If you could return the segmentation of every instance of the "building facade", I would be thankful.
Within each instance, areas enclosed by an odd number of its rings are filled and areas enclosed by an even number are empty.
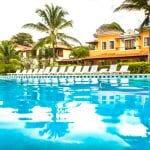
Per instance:
[[[148,59],[148,55],[150,47],[149,48],[150,42],[149,44],[150,34],[150,29],[146,28],[142,29],[144,30],[136,31],[128,30],[127,32],[123,32],[115,30],[97,30],[96,35],[96,39],[93,41],[87,43],[95,46],[95,48],[94,50],[90,50],[90,56],[84,59],[83,58],[84,64],[100,64],[105,65],[114,63],[125,62],[143,61],[147,61]]]

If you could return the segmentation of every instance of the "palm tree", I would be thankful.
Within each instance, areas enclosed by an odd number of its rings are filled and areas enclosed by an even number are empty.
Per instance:
[[[124,0],[124,2],[118,7],[113,11],[117,12],[115,11],[126,10],[130,10],[128,11],[137,10],[144,10],[146,15],[145,19],[144,19],[143,23],[142,23],[140,28],[142,28],[145,26],[143,25],[148,25],[150,12],[150,5],[148,5],[148,1],[150,0]]]
[[[5,72],[9,72],[14,71],[19,68],[21,68],[22,64],[19,58],[18,54],[15,49],[15,45],[11,42],[13,41],[9,41],[5,40],[6,41],[1,41],[0,44],[0,62],[1,62],[0,64],[3,65]]]
[[[45,9],[37,9],[36,12],[42,19],[42,22],[39,22],[35,24],[33,23],[29,23],[24,25],[23,27],[26,28],[36,29],[38,31],[43,32],[47,34],[47,36],[39,40],[38,44],[36,45],[41,45],[50,44],[52,48],[53,54],[53,63],[55,63],[56,59],[55,47],[58,41],[61,41],[63,44],[68,46],[71,47],[67,40],[70,40],[75,42],[80,43],[78,40],[70,36],[65,34],[66,33],[59,32],[68,27],[72,27],[72,20],[69,20],[69,21],[65,19],[65,16],[68,15],[68,12],[64,11],[62,7],[56,6],[55,7],[52,3],[51,6],[50,6],[46,4],[45,7]]]
[[[20,59],[19,58],[15,49],[15,45],[10,41],[6,41],[8,40],[0,42],[0,54],[1,58],[0,56],[1,62],[2,62],[6,64],[11,63],[13,59],[16,63],[16,60]]]
[[[146,16],[144,20],[140,26],[139,30],[143,30],[142,29],[147,26],[149,28],[149,36],[150,34],[150,28],[148,26],[149,26],[150,18],[150,6],[149,4],[150,0],[124,0],[124,2],[118,7],[113,11],[128,10],[130,11],[135,10],[144,10],[145,12],[145,14]],[[148,59],[148,63],[150,60],[150,46],[149,44]]]
[[[107,30],[105,31],[110,30],[114,30],[122,32],[124,32],[124,31],[121,26],[117,23],[115,22],[113,22],[109,24],[104,24],[100,26],[97,30],[97,31],[100,30],[105,30],[103,31]]]
[[[150,6],[148,4],[148,0],[124,0],[124,2],[118,7],[113,11],[127,10],[131,11],[132,10],[143,10],[147,13],[150,13]]]

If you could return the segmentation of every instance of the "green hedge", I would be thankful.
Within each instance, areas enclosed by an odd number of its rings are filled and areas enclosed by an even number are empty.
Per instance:
[[[150,63],[146,62],[131,62],[133,63],[129,62],[130,63],[125,62],[127,63],[119,63],[118,65],[120,69],[121,64],[122,65],[129,65],[129,69],[131,72],[132,73],[139,74],[143,74],[150,73]]]
[[[10,64],[0,64],[0,74],[4,74],[12,72],[10,73],[15,72],[17,71],[15,70],[22,68],[18,65]]]

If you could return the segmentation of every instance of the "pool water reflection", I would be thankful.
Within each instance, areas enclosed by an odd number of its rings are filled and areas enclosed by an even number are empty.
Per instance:
[[[60,149],[65,150],[74,150],[79,149],[84,150],[96,150],[100,149],[111,150],[146,150],[150,149],[150,90],[150,81],[146,80],[124,80],[124,83],[119,80],[104,80],[91,82],[87,81],[79,81],[71,82],[61,81],[49,82],[51,81],[43,82],[35,82],[34,79],[29,82],[24,82],[16,80],[0,80],[0,149],[25,150],[29,149],[36,150]]]

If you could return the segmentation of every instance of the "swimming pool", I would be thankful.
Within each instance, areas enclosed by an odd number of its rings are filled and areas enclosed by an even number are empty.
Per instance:
[[[47,78],[41,77],[27,77],[29,78],[14,77],[10,79],[1,77],[0,84],[0,149],[11,150],[81,150],[150,150],[150,79],[146,77],[136,78],[132,77],[120,78],[105,77],[101,78],[95,76],[91,78],[87,77],[82,78],[78,77],[73,78],[71,77],[53,77]]]

